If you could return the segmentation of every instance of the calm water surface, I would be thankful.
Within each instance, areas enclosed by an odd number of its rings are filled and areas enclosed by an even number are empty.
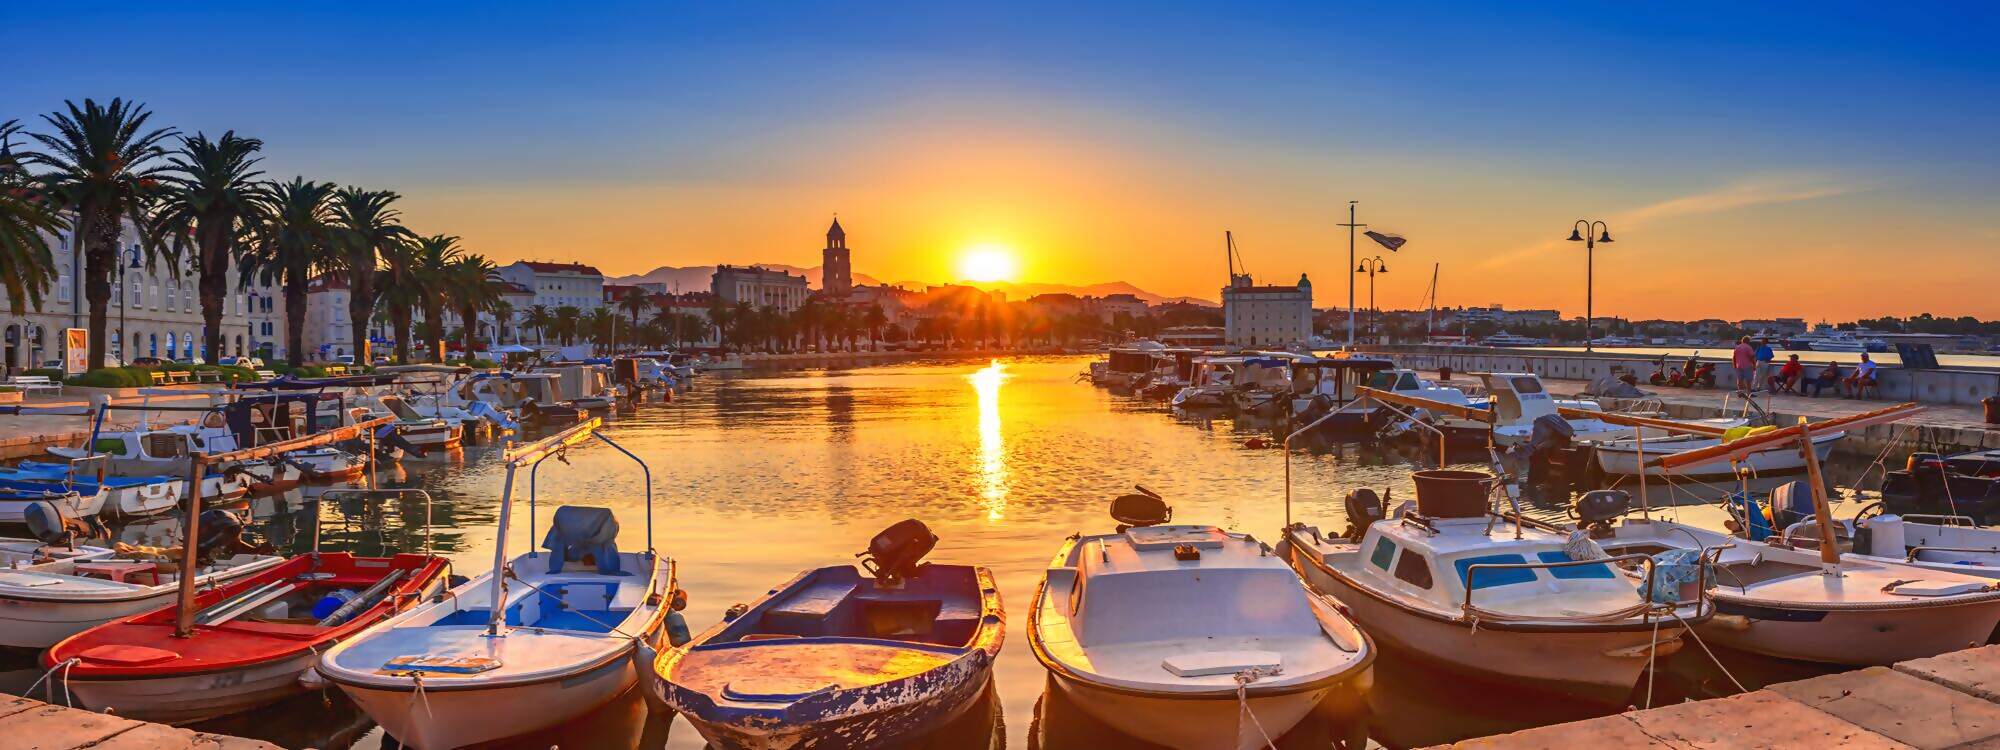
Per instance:
[[[987,565],[996,573],[1007,609],[1008,634],[988,700],[929,744],[940,747],[1136,747],[1052,696],[1023,634],[1036,584],[1061,541],[1071,533],[1109,531],[1108,499],[1141,483],[1166,496],[1178,521],[1212,523],[1274,541],[1284,521],[1284,453],[1245,442],[1272,436],[1274,427],[1185,414],[1074,382],[1085,360],[1070,357],[706,376],[673,404],[651,404],[615,417],[609,434],[650,463],[654,496],[653,545],[676,560],[690,597],[688,621],[697,632],[716,622],[731,604],[750,601],[805,568],[850,563],[875,532],[904,518],[922,518],[942,539],[929,560]],[[1587,716],[1603,710],[1551,702],[1493,704],[1490,690],[1387,653],[1378,664],[1372,737],[1396,746],[1441,742]],[[409,459],[379,479],[383,485],[421,487],[434,492],[434,544],[466,576],[491,568],[501,470],[489,446],[446,458]],[[423,549],[425,509],[416,502],[312,502],[319,489],[251,501],[258,529],[291,551],[310,549],[315,506],[327,549]],[[1292,456],[1295,517],[1339,529],[1341,496],[1356,487],[1393,488],[1397,497],[1414,497],[1408,475],[1418,456],[1341,444]],[[644,481],[630,460],[594,442],[572,451],[568,464],[546,463],[538,480],[540,523],[557,503],[610,506],[621,520],[621,546],[646,546]],[[210,722],[201,729],[265,738],[292,747],[394,747],[336,693],[302,698],[264,712]],[[685,723],[651,716],[636,695],[584,721],[511,744],[520,746],[702,748],[701,738]],[[1694,649],[1682,649],[1656,677],[1657,700],[1735,692],[1726,675]],[[1761,683],[1811,673],[1805,668],[1722,656],[1737,681]],[[126,542],[172,543],[179,522],[164,519],[119,530]],[[1326,747],[1341,729],[1316,720],[1284,740],[1287,747]],[[18,692],[40,672],[16,655],[1,687]],[[1869,461],[1848,459],[1832,467],[1835,482],[1852,482]],[[527,523],[518,523],[507,544],[516,552],[532,541]],[[1718,518],[1703,507],[1676,511],[1689,520]]]

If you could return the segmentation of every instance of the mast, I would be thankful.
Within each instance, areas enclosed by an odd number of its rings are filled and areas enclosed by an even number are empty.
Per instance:
[[[1355,343],[1355,291],[1356,281],[1354,273],[1348,272],[1348,303],[1347,348],[1351,350]],[[1356,205],[1359,201],[1349,200],[1350,215],[1349,222],[1336,225],[1350,228],[1350,237],[1349,258],[1346,266],[1351,269],[1357,266],[1355,255],[1356,228],[1367,225],[1356,222]]]
[[[1427,324],[1427,338],[1435,335],[1435,315],[1437,299],[1437,290],[1439,267],[1440,263],[1434,263],[1433,277],[1426,296],[1429,302]]]

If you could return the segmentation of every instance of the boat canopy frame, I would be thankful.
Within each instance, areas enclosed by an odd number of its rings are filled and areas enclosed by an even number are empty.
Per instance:
[[[649,465],[634,453],[602,434],[603,422],[602,417],[593,417],[572,425],[559,432],[532,443],[508,447],[503,452],[503,461],[506,467],[496,534],[495,559],[487,637],[502,637],[506,606],[506,580],[508,576],[506,540],[513,504],[513,491],[518,470],[524,466],[529,469],[529,539],[532,546],[535,527],[536,488],[539,466],[552,457],[566,464],[568,449],[594,438],[612,447],[639,465],[643,474],[646,511],[646,558],[657,556],[654,539],[652,478]],[[537,557],[540,553],[531,546],[529,557]]]

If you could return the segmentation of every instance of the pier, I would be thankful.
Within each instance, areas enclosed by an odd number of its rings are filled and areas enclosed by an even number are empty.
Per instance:
[[[279,746],[263,741],[199,732],[50,704],[28,698],[0,694],[0,736],[13,737],[26,744],[12,745],[23,750],[230,750],[280,750]]]
[[[1533,748],[1604,747],[1648,748],[1837,746],[1861,748],[1921,748],[1988,747],[2000,741],[2000,646],[1985,646],[1929,658],[1788,682],[1725,698],[1695,701],[1464,741],[1447,746],[1456,750],[1526,750]]]

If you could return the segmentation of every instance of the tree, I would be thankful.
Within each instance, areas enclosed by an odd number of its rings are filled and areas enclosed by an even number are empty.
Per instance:
[[[449,298],[452,266],[463,254],[458,237],[439,235],[420,240],[417,245],[414,270],[420,306],[424,314],[426,337],[433,361],[444,362],[446,353],[443,317]]]
[[[522,324],[536,330],[538,345],[545,344],[545,338],[548,328],[553,321],[553,315],[551,311],[546,305],[537,304],[530,307],[523,319]]]
[[[594,353],[610,342],[614,336],[618,318],[616,314],[607,308],[599,307],[581,315],[578,324],[580,334],[591,342]]]
[[[296,176],[292,181],[276,186],[265,200],[266,206],[260,213],[261,219],[253,229],[250,250],[244,254],[240,275],[245,284],[255,277],[267,284],[280,284],[285,299],[287,359],[294,368],[304,363],[304,332],[308,283],[314,277],[330,270],[337,264],[333,236],[333,198],[335,186],[330,183],[311,182]]]
[[[105,366],[105,335],[113,274],[118,265],[121,218],[136,227],[149,261],[158,248],[149,229],[147,207],[166,168],[164,141],[176,134],[170,129],[146,129],[151,115],[142,105],[115,98],[106,106],[87,98],[80,109],[74,102],[66,102],[68,111],[42,115],[55,132],[30,134],[45,150],[23,153],[23,161],[48,168],[41,176],[45,193],[57,207],[74,213],[73,227],[84,256],[85,298],[89,305],[89,368],[97,369]]]
[[[880,334],[884,326],[888,324],[887,316],[879,304],[869,306],[864,315],[863,322],[867,329],[869,337],[871,350],[879,349]]]
[[[641,315],[654,307],[651,299],[641,291],[635,289],[617,302],[617,307],[630,314],[632,327],[635,331],[639,328]],[[617,342],[615,340],[612,343],[615,348]]]
[[[561,345],[569,346],[580,333],[581,310],[573,306],[564,305],[556,308],[552,324],[553,330]]]
[[[341,253],[338,258],[340,269],[345,272],[350,291],[348,305],[356,363],[372,363],[372,349],[367,332],[378,298],[376,277],[381,258],[415,239],[415,234],[400,223],[400,212],[391,205],[401,196],[391,191],[369,191],[344,186],[335,194],[334,209],[339,231],[336,236]]]
[[[454,245],[458,238],[442,235],[434,235],[392,245],[380,251],[381,264],[376,273],[377,302],[387,310],[390,328],[394,331],[394,357],[398,363],[409,363],[414,312],[424,306],[428,286],[435,285],[435,280],[422,277],[422,256],[433,251],[428,248],[438,245]],[[455,249],[447,248],[440,251],[447,255],[455,253]]]
[[[495,344],[504,343],[508,338],[509,323],[515,310],[514,305],[503,298],[496,298],[488,309],[496,318]]]
[[[710,299],[709,320],[716,330],[718,347],[726,350],[727,345],[733,341],[730,335],[736,320],[735,315],[737,309],[718,296]],[[743,306],[747,309],[747,304]]]
[[[7,293],[12,315],[23,315],[27,301],[40,310],[44,290],[57,279],[56,265],[46,237],[68,229],[68,223],[54,206],[32,184],[32,178],[11,152],[12,136],[20,130],[16,120],[0,122],[0,284]]]
[[[196,272],[204,326],[203,350],[211,361],[218,361],[223,350],[222,316],[229,289],[228,275],[268,202],[268,184],[258,179],[264,173],[255,169],[263,143],[259,139],[238,137],[233,131],[227,131],[213,142],[201,133],[183,140],[181,148],[169,157],[168,175],[155,211],[155,230],[173,262],[186,256]]]
[[[464,358],[470,362],[477,348],[478,316],[480,312],[492,309],[493,305],[501,300],[502,283],[497,273],[497,268],[490,260],[479,254],[462,254],[452,261],[444,274],[446,295],[461,317],[463,332]]]

